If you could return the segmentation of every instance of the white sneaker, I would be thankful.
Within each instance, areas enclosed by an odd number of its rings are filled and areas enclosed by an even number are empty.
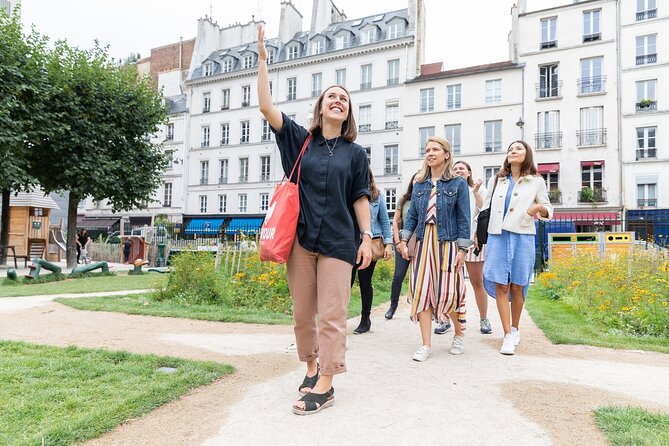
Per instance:
[[[518,329],[514,327],[511,328],[511,333],[513,337],[514,341],[514,346],[518,346],[520,342],[520,334]]]
[[[286,353],[294,353],[297,351],[296,344],[297,343],[293,342],[286,347],[285,350]]]
[[[431,356],[431,348],[427,346],[423,345],[414,353],[413,358],[413,360],[419,362],[423,362]]]
[[[514,338],[512,334],[506,334],[503,339],[503,343],[501,349],[500,348],[500,353],[506,355],[512,355],[515,353],[515,349]]]
[[[451,349],[449,350],[451,354],[455,355],[459,355],[463,353],[464,352],[464,348],[463,337],[461,336],[454,336]]]

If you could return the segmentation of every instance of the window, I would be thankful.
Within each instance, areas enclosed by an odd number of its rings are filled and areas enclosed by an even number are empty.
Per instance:
[[[174,140],[174,123],[168,123],[166,127],[166,140],[170,141],[173,140]]]
[[[434,112],[434,88],[420,89],[420,106],[419,110],[421,113],[430,112]]]
[[[458,155],[461,153],[461,124],[456,124],[452,125],[445,125],[444,130],[444,135],[445,139],[451,143],[453,154]]]
[[[229,143],[229,123],[222,123],[221,126],[221,135],[220,144],[221,146],[230,144]]]
[[[399,149],[397,144],[384,146],[385,152],[385,168],[384,173],[387,175],[394,175],[398,174],[399,158]]]
[[[228,159],[223,159],[219,160],[219,184],[227,184],[228,182],[228,168],[229,164]]]
[[[166,150],[165,153],[165,155],[168,161],[168,163],[166,167],[167,169],[171,169],[173,168],[174,158],[174,151],[170,150]]]
[[[366,89],[370,89],[372,86],[372,64],[361,65],[360,88],[361,90]]]
[[[367,132],[371,131],[371,105],[363,105],[359,107],[358,120],[359,124],[358,125],[358,132]]]
[[[400,59],[394,59],[387,62],[387,85],[396,85],[399,83],[399,79]]]
[[[657,54],[656,43],[657,37],[656,33],[651,35],[639,36],[636,37],[636,65],[640,65],[653,63],[657,63]]]
[[[240,144],[248,144],[250,140],[250,121],[246,120],[247,121],[241,121],[240,142]]]
[[[209,165],[209,161],[201,161],[200,164],[200,184],[203,185],[209,184],[208,183]]]
[[[461,109],[461,84],[451,85],[447,86],[447,110]]]
[[[425,156],[425,148],[428,138],[435,135],[435,127],[424,127],[419,129],[419,137],[420,143],[419,152],[419,156]]]
[[[207,211],[207,196],[205,195],[200,195],[199,197],[200,209],[200,213],[206,213]]]
[[[202,113],[206,113],[210,112],[211,98],[211,96],[209,92],[205,93],[203,93],[203,104]]]
[[[239,159],[239,181],[240,183],[244,183],[248,182],[248,175],[249,159],[245,157]]]
[[[233,65],[233,60],[230,58],[226,58],[223,62],[222,72],[225,73],[232,71]]]
[[[657,158],[656,139],[657,127],[652,127],[640,127],[636,128],[637,141],[636,144],[636,160],[650,158]]]
[[[387,103],[386,106],[386,112],[385,129],[399,129],[399,103]]]
[[[500,79],[486,81],[485,86],[486,104],[489,105],[499,104],[501,101],[501,96],[502,80]]]
[[[367,146],[368,147],[363,147],[364,151],[365,151],[369,167],[370,165],[371,167],[371,147]]]
[[[579,81],[579,94],[588,94],[604,92],[604,82],[605,78],[602,74],[603,57],[597,57],[593,58],[581,59],[581,77]]]
[[[368,44],[376,42],[377,34],[377,27],[373,26],[362,30],[361,43],[364,44]]]
[[[399,38],[404,36],[405,30],[405,25],[404,21],[396,21],[388,24],[387,35],[387,39],[394,39]]]
[[[490,167],[484,167],[484,172],[485,184],[487,188],[487,186],[490,179],[498,174],[500,170],[500,166],[492,166]]]
[[[246,86],[242,86],[242,107],[246,107],[250,105],[251,94],[251,90],[249,85],[244,85]]]
[[[291,101],[296,99],[297,80],[298,79],[294,77],[292,78],[288,78],[287,81],[287,96],[286,100]]]
[[[204,66],[203,75],[204,77],[211,76],[213,73],[213,64],[211,63],[205,63]]]
[[[335,39],[335,48],[338,50],[348,48],[350,45],[350,33],[346,31],[344,31],[337,35]]]
[[[649,177],[637,177],[637,207],[657,207],[657,178],[648,176]]]
[[[652,80],[636,81],[636,94],[637,98],[636,107],[637,112],[653,110],[657,110],[656,91],[657,80],[653,78]]]
[[[172,183],[166,182],[164,185],[163,207],[171,207],[172,205]]]
[[[209,147],[210,143],[210,126],[207,125],[202,127],[201,134],[202,138],[201,139],[201,147]]]
[[[267,49],[268,55],[267,63],[268,65],[274,63],[276,56],[276,50],[268,47]]]
[[[312,76],[312,81],[311,98],[315,98],[319,96],[322,90],[322,73],[313,73]]]
[[[582,188],[579,194],[579,202],[604,202],[603,185],[604,161],[582,161],[581,164],[582,184]]]
[[[344,68],[342,69],[337,69],[335,73],[336,77],[335,82],[336,85],[346,86],[346,69]]]
[[[557,39],[556,35],[557,25],[557,17],[550,17],[552,18],[541,19],[541,40],[540,49],[554,48],[557,47]]]
[[[597,107],[580,108],[580,131],[577,132],[578,145],[579,147],[590,146],[600,146],[606,144],[606,130],[603,126],[603,109],[602,105]]]
[[[390,189],[386,189],[385,192],[385,201],[386,207],[388,211],[395,211],[397,206],[397,198],[396,189],[392,188]]]
[[[299,52],[298,45],[294,44],[294,45],[289,46],[287,50],[287,58],[288,60],[292,60],[297,58]]]
[[[260,158],[261,170],[260,177],[260,181],[270,181],[270,171],[271,167],[270,160],[270,156],[261,156]]]
[[[227,197],[225,194],[222,194],[218,195],[218,212],[221,213],[226,213],[227,211]]]
[[[637,6],[636,19],[637,21],[655,18],[657,15],[656,0],[637,0]]]
[[[248,54],[250,55],[245,55],[243,58],[243,67],[244,69],[248,69],[253,67],[253,55]]]
[[[247,210],[247,194],[239,194],[238,197],[238,211],[241,212],[246,212]]]
[[[561,194],[559,190],[559,163],[549,163],[543,164],[539,163],[537,168],[545,181],[550,202],[554,204],[561,204]]]
[[[230,105],[230,90],[228,89],[224,89],[222,90],[221,99],[221,110],[225,110],[229,109]]]
[[[325,41],[323,38],[319,38],[314,40],[311,42],[311,54],[317,55],[325,52],[326,44],[325,46]]]
[[[271,141],[271,133],[270,126],[267,120],[263,118],[261,121],[262,122],[261,133],[261,141],[266,142]]]
[[[601,23],[600,19],[601,15],[601,10],[597,9],[599,10],[585,11],[583,13],[583,42],[588,42],[601,40]]]
[[[259,211],[264,212],[268,211],[269,207],[269,194],[267,193],[260,193],[260,206]]]
[[[540,81],[538,87],[538,98],[558,97],[560,94],[558,76],[558,64],[551,64],[539,67]]]
[[[537,130],[535,146],[538,149],[560,148],[562,145],[562,134],[560,131],[560,112],[557,110],[541,112],[537,113]]]
[[[502,123],[501,119],[496,121],[488,121],[484,122],[485,132],[485,152],[501,152],[502,142]]]

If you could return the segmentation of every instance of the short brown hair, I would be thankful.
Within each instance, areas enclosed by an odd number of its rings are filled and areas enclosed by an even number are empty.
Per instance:
[[[311,125],[309,129],[310,133],[320,132],[322,127],[322,116],[320,112],[324,97],[328,90],[335,87],[341,88],[347,95],[349,99],[349,106],[347,118],[342,123],[341,135],[347,142],[354,142],[357,137],[357,127],[353,113],[353,105],[351,101],[351,96],[347,89],[340,85],[331,85],[322,92],[314,105],[313,110]]]

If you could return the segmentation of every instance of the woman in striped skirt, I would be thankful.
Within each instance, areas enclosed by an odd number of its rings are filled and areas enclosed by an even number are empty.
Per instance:
[[[412,195],[410,208],[401,233],[401,240],[396,248],[405,260],[410,258],[407,247],[408,240],[415,231],[417,242],[411,266],[408,299],[411,306],[410,320],[419,322],[422,340],[422,344],[413,356],[415,361],[425,361],[431,354],[431,323],[433,318],[442,323],[451,317],[455,328],[455,334],[450,352],[456,356],[464,352],[463,337],[466,325],[465,292],[463,269],[467,248],[473,243],[470,239],[470,220],[469,193],[466,181],[454,173],[451,146],[445,139],[435,136],[428,139],[425,149],[425,162],[422,169],[417,175]]]

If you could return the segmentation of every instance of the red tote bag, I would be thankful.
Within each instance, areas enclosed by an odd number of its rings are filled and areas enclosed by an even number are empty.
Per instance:
[[[299,194],[299,184],[301,169],[301,159],[313,135],[309,134],[303,145],[299,155],[287,181],[285,175],[280,184],[277,185],[261,229],[259,244],[260,248],[259,253],[261,261],[270,261],[278,263],[285,263],[290,253],[295,236],[300,207]],[[296,167],[297,169],[297,180],[295,184],[291,182]]]

